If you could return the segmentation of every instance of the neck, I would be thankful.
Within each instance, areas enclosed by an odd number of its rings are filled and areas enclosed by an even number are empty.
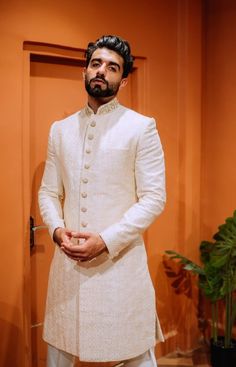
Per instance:
[[[95,114],[96,114],[99,107],[109,102],[115,98],[116,96],[107,97],[103,98],[95,98],[89,95],[88,96],[88,104]]]

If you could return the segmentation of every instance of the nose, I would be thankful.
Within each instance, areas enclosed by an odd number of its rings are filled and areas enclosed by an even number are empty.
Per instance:
[[[106,64],[104,63],[102,63],[99,67],[97,71],[97,74],[100,75],[105,75],[106,69]]]

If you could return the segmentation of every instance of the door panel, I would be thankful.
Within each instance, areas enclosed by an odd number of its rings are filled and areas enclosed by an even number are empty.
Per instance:
[[[39,59],[35,60],[31,59],[30,68],[30,167],[31,187],[32,191],[31,196],[31,215],[34,219],[35,225],[41,225],[42,221],[39,213],[37,199],[37,194],[43,173],[46,155],[49,127],[53,121],[64,118],[82,107],[86,101],[86,96],[84,89],[82,74],[82,66],[67,65],[45,62]],[[42,340],[42,324],[44,316],[45,304],[49,266],[53,255],[54,247],[46,229],[39,229],[34,232],[35,242],[35,246],[31,252],[31,311],[32,333],[32,349],[33,367],[41,367],[45,366],[46,345]],[[51,61],[55,60],[51,57]]]
[[[78,110],[85,105],[87,98],[84,89],[84,84],[82,76],[83,65],[83,61],[59,57],[40,55],[31,55],[30,68],[30,169],[31,191],[31,211],[30,215],[34,218],[35,225],[43,225],[39,212],[37,199],[37,195],[43,173],[46,156],[48,135],[50,126],[53,121],[64,118],[69,115]],[[42,340],[42,325],[44,317],[46,295],[49,270],[50,263],[53,255],[54,247],[46,229],[39,229],[34,232],[34,239],[35,245],[31,252],[31,308],[32,367],[45,367],[46,353],[46,345]],[[131,94],[135,97],[132,88],[132,76],[127,86],[123,89],[119,96],[120,102],[128,106],[132,107],[132,98]],[[136,86],[137,80],[137,69],[133,75]],[[86,366],[91,364],[80,363],[80,366]]]

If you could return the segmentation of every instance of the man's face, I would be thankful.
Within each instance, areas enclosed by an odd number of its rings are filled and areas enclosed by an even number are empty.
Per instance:
[[[126,85],[126,78],[122,78],[123,70],[123,58],[118,54],[114,51],[110,50],[106,48],[99,48],[94,51],[88,66],[84,71],[85,83],[85,87],[89,95],[96,98],[108,97],[116,95],[120,87]]]

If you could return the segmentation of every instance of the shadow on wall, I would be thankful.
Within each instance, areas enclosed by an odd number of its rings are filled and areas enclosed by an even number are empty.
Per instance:
[[[201,302],[197,285],[193,278],[175,262],[170,260],[167,255],[163,255],[158,263],[157,275],[154,284],[154,286],[157,291],[157,310],[165,339],[165,343],[160,343],[158,347],[163,355],[167,354],[174,350],[178,350],[185,352],[198,346],[201,328],[198,321],[203,318],[201,307]]]
[[[203,296],[202,291],[198,288],[196,276],[184,269],[184,265],[172,260],[168,256],[164,255],[163,258],[163,265],[171,286],[173,288],[175,295],[184,295],[188,298],[193,302],[196,313],[196,318],[198,322],[198,327],[205,341],[209,340],[208,317],[207,306],[209,306],[207,300]]]
[[[23,336],[22,338],[22,331],[16,326],[19,322],[20,314],[19,309],[5,303],[0,303],[0,314],[8,315],[11,322],[0,318],[0,330],[1,334],[0,353],[0,367],[19,367],[19,362],[18,357],[25,346],[22,345]]]

